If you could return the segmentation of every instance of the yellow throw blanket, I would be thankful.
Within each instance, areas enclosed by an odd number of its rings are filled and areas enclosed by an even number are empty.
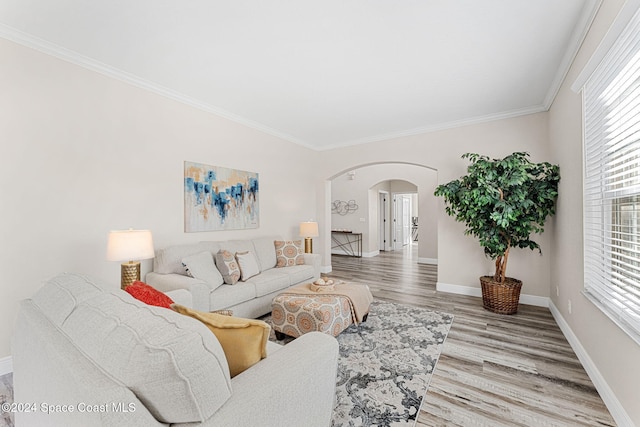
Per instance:
[[[357,284],[338,283],[325,290],[323,289],[317,291],[311,290],[311,284],[302,284],[290,288],[281,294],[308,295],[338,296],[348,298],[351,304],[355,324],[362,322],[363,318],[369,311],[369,306],[374,299],[367,285]]]

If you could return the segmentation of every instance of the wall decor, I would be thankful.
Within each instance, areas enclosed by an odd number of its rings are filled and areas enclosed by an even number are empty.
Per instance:
[[[259,174],[256,173],[184,161],[184,216],[185,232],[195,232],[259,228]]]
[[[344,216],[349,213],[355,212],[359,207],[354,200],[344,201],[336,200],[332,202],[332,213],[336,213]]]

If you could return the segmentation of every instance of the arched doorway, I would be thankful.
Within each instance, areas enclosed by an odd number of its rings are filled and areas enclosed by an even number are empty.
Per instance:
[[[437,201],[433,193],[437,184],[437,172],[428,166],[408,163],[392,162],[380,162],[380,163],[361,165],[342,171],[328,178],[325,183],[324,209],[320,209],[324,215],[323,221],[325,228],[323,234],[325,242],[332,242],[331,230],[337,228],[355,230],[362,235],[363,256],[375,256],[380,249],[380,224],[378,220],[381,214],[380,193],[388,190],[381,189],[381,183],[392,182],[405,182],[413,185],[417,194],[418,210],[421,216],[418,233],[422,236],[417,262],[436,264],[437,260]],[[350,210],[341,216],[338,228],[334,226],[334,219],[339,215],[331,209],[334,201],[345,202]],[[331,244],[323,247],[324,271],[330,271],[331,257]],[[393,191],[388,191],[391,199]],[[340,188],[339,192],[334,190]]]

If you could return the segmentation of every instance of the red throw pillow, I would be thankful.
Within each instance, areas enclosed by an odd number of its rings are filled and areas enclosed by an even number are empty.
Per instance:
[[[170,305],[175,302],[165,294],[146,284],[140,281],[136,281],[125,288],[125,291],[132,295],[135,298],[147,304],[161,307],[170,308]]]

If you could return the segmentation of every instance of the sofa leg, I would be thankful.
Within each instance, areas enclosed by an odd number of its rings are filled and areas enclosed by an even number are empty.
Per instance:
[[[363,317],[362,322],[366,322],[369,313],[366,313]]]
[[[288,337],[287,335],[283,333],[278,331],[274,331],[277,340],[283,340],[287,337]]]

